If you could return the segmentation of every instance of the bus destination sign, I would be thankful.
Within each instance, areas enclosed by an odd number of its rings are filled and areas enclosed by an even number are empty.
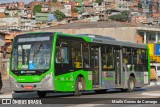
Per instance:
[[[22,42],[20,43],[25,42],[30,42],[43,41],[49,41],[50,39],[50,37],[48,36],[46,37],[32,37],[28,38],[30,37],[26,38],[28,37],[23,38],[19,38],[18,41],[18,42]]]

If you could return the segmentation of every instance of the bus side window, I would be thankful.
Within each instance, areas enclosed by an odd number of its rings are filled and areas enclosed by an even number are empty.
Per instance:
[[[81,68],[82,68],[82,46],[80,42],[73,42],[71,45],[72,59],[72,64],[73,68],[78,68],[76,69]]]
[[[90,68],[90,57],[89,54],[90,56],[89,45],[85,43],[83,43],[83,44],[83,67],[86,68]]]
[[[62,46],[62,43],[61,46],[57,46],[56,49],[56,63],[61,63],[68,64],[69,62],[69,56],[68,52],[69,54],[68,47],[66,46]]]

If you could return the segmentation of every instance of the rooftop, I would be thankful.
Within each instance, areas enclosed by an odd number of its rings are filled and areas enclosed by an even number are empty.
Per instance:
[[[53,27],[50,28],[54,29],[73,29],[88,28],[106,28],[121,27],[146,27],[144,25],[136,24],[127,23],[123,22],[111,21],[103,21],[99,22],[86,22],[88,23],[81,22],[69,23],[64,25],[60,25]]]

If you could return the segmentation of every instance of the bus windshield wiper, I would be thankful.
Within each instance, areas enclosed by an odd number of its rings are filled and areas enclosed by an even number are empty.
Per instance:
[[[42,42],[37,49],[36,48],[36,52],[35,50],[33,56],[35,57],[40,51],[40,50],[43,45]]]

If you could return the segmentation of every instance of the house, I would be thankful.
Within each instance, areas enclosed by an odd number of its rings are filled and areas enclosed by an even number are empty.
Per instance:
[[[122,11],[129,10],[131,9],[129,7],[131,6],[131,2],[127,0],[115,0],[115,9]]]
[[[108,9],[115,9],[115,1],[113,0],[104,0],[104,2],[107,10]]]
[[[71,17],[71,4],[67,3],[68,4],[64,4],[64,10],[62,11],[65,15],[67,17]]]
[[[75,6],[75,7],[79,12],[83,12],[84,7],[83,4],[83,0],[74,0]]]
[[[4,6],[0,6],[0,13],[4,13],[6,9],[6,7]]]
[[[93,3],[93,8],[95,8],[95,12],[105,11],[105,5],[103,3],[100,5],[97,3]]]
[[[36,23],[41,24],[47,24],[48,22],[57,21],[57,20],[53,14],[49,13],[36,13],[35,17]]]
[[[153,20],[152,24],[158,26],[160,26],[160,13],[153,13],[151,16]]]
[[[13,3],[8,3],[7,8],[8,10],[17,9],[18,9],[18,4],[15,2],[11,2]]]
[[[143,15],[138,15],[136,16],[137,15],[131,17],[131,22],[134,23],[146,23],[147,21],[147,16]]]
[[[42,4],[41,12],[49,12],[49,5],[47,4]]]
[[[0,12],[0,18],[2,18],[6,17],[4,13],[5,12]]]
[[[21,10],[13,9],[11,10],[6,10],[5,13],[6,15],[11,17],[18,16],[18,14],[20,11]]]
[[[19,10],[23,10],[25,7],[25,6],[24,2],[17,2],[17,7]]]
[[[3,17],[5,18],[0,18],[0,22],[4,22],[2,23],[0,23],[0,27],[4,26],[8,26],[17,27],[20,25],[20,17]]]

